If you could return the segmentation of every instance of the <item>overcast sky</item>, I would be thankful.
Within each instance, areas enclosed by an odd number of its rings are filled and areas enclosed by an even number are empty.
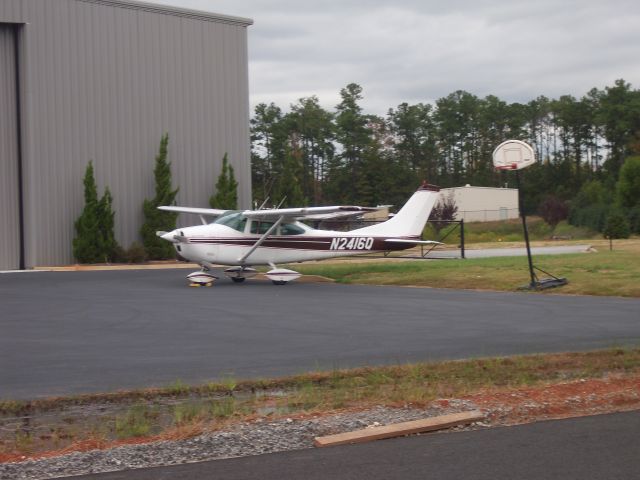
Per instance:
[[[397,0],[393,1],[363,0],[294,1],[290,0],[146,0],[182,7],[251,18],[255,22],[249,29],[249,57],[251,104],[274,102],[284,108],[301,97],[317,95],[324,106],[331,109],[339,102],[339,89],[354,81],[365,89],[363,105],[367,113],[382,114],[401,103],[431,102],[456,90],[465,90],[481,97],[491,94],[509,102],[530,100],[540,95],[556,98],[565,93],[580,97],[593,87],[604,88],[620,77],[640,89],[640,0]]]

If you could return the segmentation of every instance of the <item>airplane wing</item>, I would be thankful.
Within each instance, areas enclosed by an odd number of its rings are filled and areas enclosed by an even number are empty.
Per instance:
[[[377,208],[353,206],[328,206],[326,207],[287,208],[285,209],[270,209],[247,211],[242,212],[245,216],[252,219],[267,220],[275,220],[279,218],[300,220],[305,219],[313,219],[334,218],[342,216],[356,216],[364,213],[378,210]]]
[[[192,214],[199,215],[202,224],[205,225],[209,223],[205,217],[210,217],[214,220],[229,210],[214,209],[200,208],[186,207],[172,206],[159,206],[158,209],[160,210],[181,213],[188,213]]]
[[[214,217],[218,217],[229,210],[214,209],[202,208],[183,207],[177,206],[159,206],[158,209],[160,210],[181,213],[190,213],[192,214],[209,216]]]
[[[339,218],[355,217],[371,211],[377,211],[379,208],[352,206],[328,206],[326,207],[314,207],[294,208],[276,209],[246,210],[241,213],[248,218],[258,220],[275,221],[281,217],[284,221],[295,220],[325,220]],[[158,209],[166,211],[199,215],[203,224],[207,223],[203,217],[211,217],[216,218],[229,211],[228,210],[173,206],[159,206]]]

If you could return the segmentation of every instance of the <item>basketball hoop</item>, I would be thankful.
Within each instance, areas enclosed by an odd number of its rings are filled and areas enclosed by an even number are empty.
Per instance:
[[[522,193],[519,170],[523,169],[535,163],[535,153],[532,147],[526,143],[518,140],[507,140],[499,145],[493,152],[493,164],[495,169],[499,171],[505,171],[510,170],[515,171],[516,183],[518,194],[518,202],[519,210],[522,222],[527,254],[530,277],[530,284],[524,288],[535,290],[565,285],[568,283],[566,278],[558,278],[534,266],[532,258],[528,230],[526,222],[526,217],[522,207]],[[539,280],[534,270],[538,270],[553,277]]]
[[[526,143],[518,140],[507,140],[499,145],[493,152],[493,165],[498,170],[519,170],[527,167],[535,163],[535,154],[533,148]]]
[[[503,165],[495,166],[496,170],[517,170],[517,163],[513,163],[509,165]]]

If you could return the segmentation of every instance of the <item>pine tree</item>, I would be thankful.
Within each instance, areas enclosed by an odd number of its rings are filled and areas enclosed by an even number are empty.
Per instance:
[[[211,207],[213,208],[229,210],[234,210],[238,208],[238,200],[237,191],[238,183],[235,179],[233,166],[230,165],[228,161],[228,156],[226,152],[223,158],[222,170],[216,183],[216,191],[215,195],[211,196],[209,202]]]
[[[612,240],[615,239],[629,238],[630,234],[630,227],[626,217],[620,211],[615,211],[608,216],[603,233],[604,237],[609,239],[610,249],[611,251],[613,245]]]
[[[140,232],[143,240],[143,244],[149,259],[153,260],[174,258],[175,254],[172,244],[156,236],[156,231],[170,231],[176,228],[177,214],[158,210],[158,206],[174,204],[178,189],[172,190],[171,163],[167,161],[167,150],[169,137],[167,133],[162,136],[158,155],[156,156],[154,172],[156,187],[155,196],[152,200],[144,199],[143,210],[145,221]]]

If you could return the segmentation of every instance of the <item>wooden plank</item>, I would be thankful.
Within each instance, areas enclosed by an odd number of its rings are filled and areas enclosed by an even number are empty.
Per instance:
[[[314,442],[316,447],[322,447],[346,444],[362,443],[380,439],[390,438],[424,432],[437,430],[459,425],[472,423],[483,419],[484,415],[479,411],[469,411],[460,413],[445,415],[418,420],[383,426],[370,428],[338,434],[320,437],[316,437]]]

